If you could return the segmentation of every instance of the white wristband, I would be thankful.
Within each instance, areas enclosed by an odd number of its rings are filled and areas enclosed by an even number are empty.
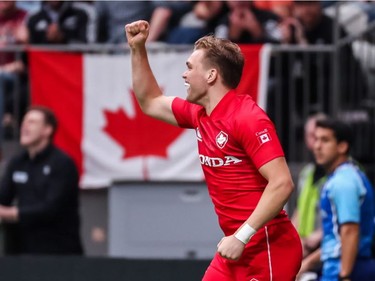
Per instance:
[[[252,228],[249,224],[245,223],[238,232],[234,235],[235,237],[246,245],[254,234],[256,233],[256,230]]]

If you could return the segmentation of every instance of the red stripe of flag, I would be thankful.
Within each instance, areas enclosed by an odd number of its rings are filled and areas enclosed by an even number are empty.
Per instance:
[[[83,57],[81,54],[50,51],[43,51],[34,49],[29,51],[29,61],[31,100],[31,104],[47,106],[53,110],[57,117],[59,124],[55,139],[55,144],[67,153],[73,157],[77,164],[80,174],[82,174],[82,157],[81,144],[83,128]]]
[[[242,78],[237,90],[240,93],[251,95],[253,97],[254,101],[258,102],[258,89],[259,85],[258,84],[260,72],[260,51],[263,45],[240,45],[241,50],[244,55],[245,61]]]

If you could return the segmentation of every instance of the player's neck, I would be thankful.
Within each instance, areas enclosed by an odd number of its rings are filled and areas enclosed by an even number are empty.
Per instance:
[[[215,108],[223,98],[229,91],[231,89],[227,89],[229,88],[222,86],[218,86],[220,87],[211,87],[207,94],[207,100],[205,104],[204,105],[205,111],[206,109],[206,114],[209,116]]]

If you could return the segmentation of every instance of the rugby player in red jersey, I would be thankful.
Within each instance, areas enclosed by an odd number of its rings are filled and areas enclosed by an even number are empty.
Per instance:
[[[199,158],[203,169],[209,193],[213,202],[224,236],[218,244],[218,249],[202,280],[208,281],[294,281],[300,267],[302,256],[302,251],[300,239],[283,208],[294,188],[293,182],[279,141],[273,124],[262,109],[258,107],[249,95],[238,95],[235,90],[240,81],[244,63],[244,58],[238,46],[230,41],[216,38],[212,36],[205,36],[197,41],[193,52],[186,62],[187,69],[182,77],[188,90],[186,100],[175,97],[164,96],[156,81],[149,64],[145,43],[149,32],[149,24],[145,21],[136,21],[125,26],[126,35],[131,51],[132,79],[134,91],[141,108],[148,115],[174,125],[196,130],[198,141]]]

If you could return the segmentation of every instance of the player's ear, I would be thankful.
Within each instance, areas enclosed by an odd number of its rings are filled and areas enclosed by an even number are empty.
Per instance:
[[[210,83],[211,83],[216,80],[217,76],[217,70],[215,69],[210,69],[208,72],[207,82]]]

